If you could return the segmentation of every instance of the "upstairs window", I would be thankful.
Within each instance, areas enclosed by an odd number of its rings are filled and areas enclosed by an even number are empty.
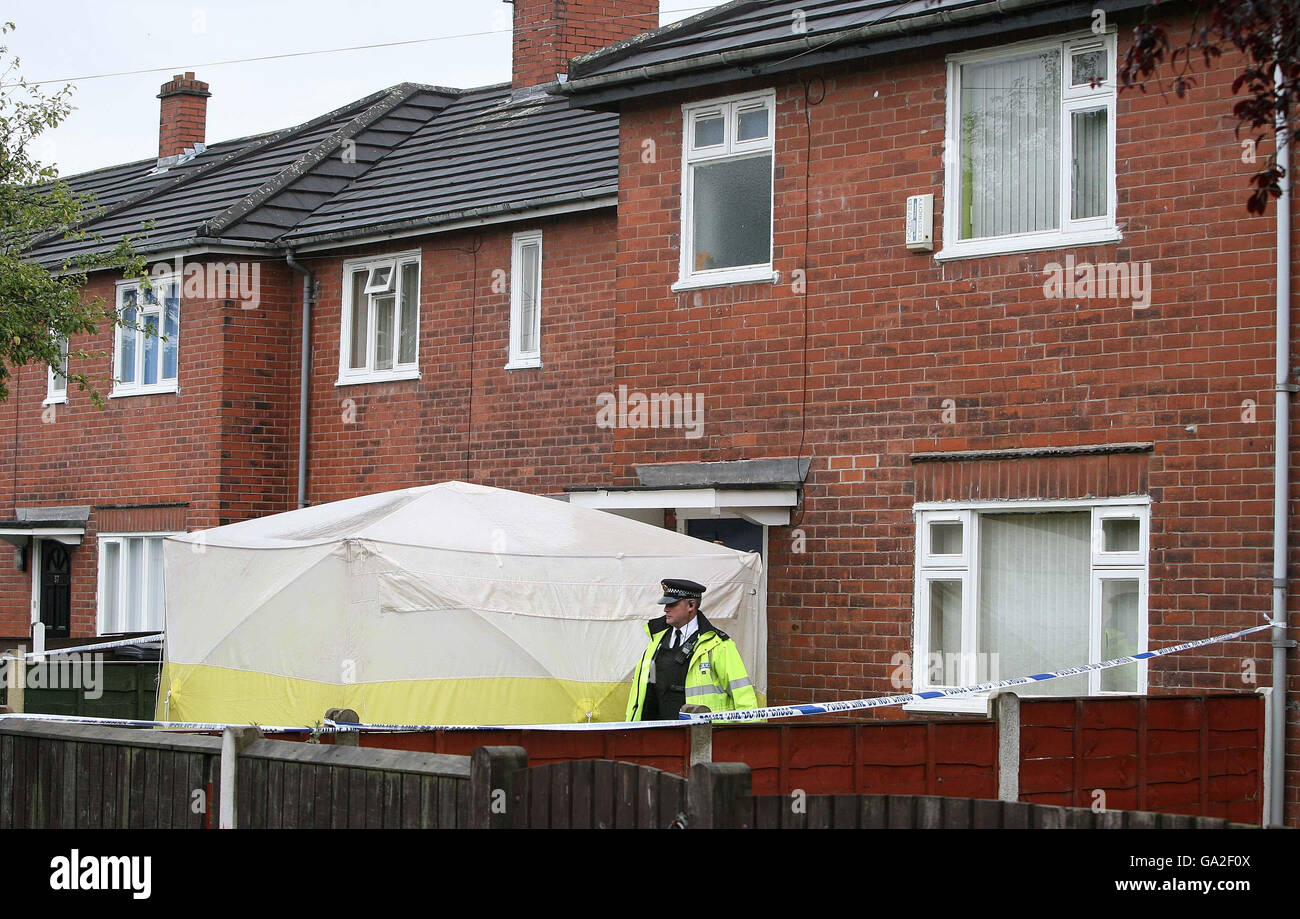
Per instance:
[[[47,396],[43,404],[47,405],[67,402],[67,383],[69,348],[69,342],[66,336],[60,336],[59,343],[61,359],[57,365],[50,365],[48,369],[47,390]]]
[[[511,315],[509,361],[506,370],[541,366],[540,344],[541,334],[542,236],[540,231],[515,234],[512,241],[511,296]]]
[[[376,258],[344,262],[339,385],[355,383],[418,378],[419,282],[420,263],[418,251]]]
[[[683,106],[682,251],[678,289],[732,283],[772,279],[772,188],[773,176],[774,92],[760,93]]]
[[[1025,44],[1009,48],[950,57],[947,137],[944,250],[946,257],[1048,248],[1119,239],[1115,218],[1115,39],[1113,34]]]
[[[177,280],[170,278],[152,279],[148,290],[143,290],[137,282],[121,282],[117,288],[117,309],[120,319],[115,344],[114,376],[115,384],[111,396],[117,397],[158,392],[175,392],[178,386],[178,365],[180,286]]]

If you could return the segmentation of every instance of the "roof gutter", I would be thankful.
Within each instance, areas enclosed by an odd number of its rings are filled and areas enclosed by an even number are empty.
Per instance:
[[[277,257],[284,247],[253,241],[237,244],[222,240],[205,240],[198,237],[182,241],[134,249],[137,255],[153,256],[146,261],[160,261],[202,255],[231,255],[260,256],[264,253],[274,253]],[[53,277],[84,274],[89,275],[102,271],[121,271],[120,266],[110,266],[62,267],[63,261],[58,261],[60,267],[47,269]],[[37,258],[37,264],[47,264]]]
[[[449,213],[445,219],[420,218],[370,227],[362,231],[345,231],[317,234],[292,239],[290,248],[285,241],[250,241],[235,243],[219,238],[195,237],[181,243],[157,245],[136,250],[141,254],[151,254],[169,259],[194,255],[243,254],[277,258],[288,252],[317,252],[345,246],[360,245],[513,221],[618,206],[617,190],[607,186],[574,194],[552,196],[529,201],[490,206]],[[86,274],[117,269],[92,267],[88,269],[59,269],[51,272],[57,275]]]
[[[444,219],[419,218],[383,224],[360,231],[340,231],[295,237],[292,241],[294,248],[301,252],[333,248],[343,244],[353,245],[433,233],[441,233],[466,228],[549,215],[618,206],[617,189],[606,186],[573,194],[549,196],[528,201],[486,206],[447,213]]]
[[[725,51],[587,77],[570,75],[568,82],[555,84],[547,90],[554,94],[575,97],[590,93],[719,69],[756,65],[784,55],[797,56],[798,62],[785,67],[768,68],[770,72],[806,66],[820,61],[807,55],[842,44],[841,56],[862,57],[862,49],[852,49],[854,45],[883,38],[901,38],[944,26],[957,26],[1005,15],[1057,7],[1058,21],[1075,13],[1084,18],[1091,18],[1091,10],[1096,7],[1117,11],[1148,5],[1148,0],[1090,0],[1065,4],[1048,0],[989,0],[972,6],[939,11],[919,16],[869,23],[859,27]],[[1001,21],[994,24],[999,32],[1008,31],[1008,23]],[[1017,28],[1036,24],[1028,21]],[[884,53],[889,49],[881,48],[877,52]]]

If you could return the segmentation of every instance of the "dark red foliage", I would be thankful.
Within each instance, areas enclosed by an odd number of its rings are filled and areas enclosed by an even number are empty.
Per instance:
[[[1181,99],[1195,84],[1193,65],[1198,58],[1207,67],[1227,50],[1243,52],[1245,63],[1233,82],[1233,94],[1246,94],[1232,106],[1239,137],[1244,129],[1254,135],[1258,148],[1275,135],[1279,121],[1285,125],[1290,144],[1300,140],[1300,131],[1290,99],[1300,84],[1300,0],[1188,0],[1195,16],[1188,35],[1171,40],[1167,24],[1152,19],[1162,0],[1153,0],[1133,32],[1131,45],[1117,67],[1121,90],[1136,87],[1143,90],[1166,62],[1171,70],[1168,87]],[[1264,214],[1270,197],[1279,198],[1285,170],[1279,166],[1275,148],[1260,159],[1263,168],[1251,177],[1246,209],[1253,214]],[[1186,9],[1186,3],[1179,2],[1178,9]]]

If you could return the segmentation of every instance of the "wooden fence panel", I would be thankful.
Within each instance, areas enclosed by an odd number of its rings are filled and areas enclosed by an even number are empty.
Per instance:
[[[1110,811],[1146,811],[1257,822],[1262,820],[1264,701],[1257,693],[1206,693],[1187,695],[1099,699],[1021,699],[1019,790],[1022,801],[1085,808],[1099,801]]]
[[[629,763],[598,760],[554,763],[521,769],[515,773],[511,826],[520,828],[663,828],[671,825],[685,807],[686,779],[654,768]]]
[[[1244,826],[1219,818],[1140,812],[1107,811],[980,799],[898,795],[894,796],[862,795],[809,796],[806,800],[806,813],[800,813],[798,799],[783,795],[743,795],[736,800],[736,827],[757,829],[886,828],[976,829],[985,828],[1081,829],[1142,828],[1220,829]]]
[[[217,825],[212,813],[219,807],[220,789],[217,783],[222,741],[217,737],[63,723],[16,721],[0,722],[0,828],[201,828]],[[237,760],[236,825],[247,828],[336,827],[466,827],[469,822],[469,761],[466,757],[261,740],[241,751]]]
[[[748,768],[741,764],[694,765],[691,780],[646,765],[606,760],[559,761],[529,767],[525,750],[507,747],[482,748],[474,754],[498,750],[484,786],[467,758],[441,754],[255,739],[238,753],[237,823],[240,827],[457,828],[473,825],[578,828],[670,827],[686,814],[685,825],[767,828],[1226,828],[1237,811],[1223,805],[1215,815],[1116,808],[1093,811],[1079,791],[1083,768],[1074,762],[1063,776],[1072,799],[1082,804],[1005,802],[977,797],[856,794],[753,795]],[[211,827],[222,790],[217,783],[221,738],[58,723],[0,722],[0,828]],[[1160,786],[1195,787],[1202,809],[1231,802],[1216,800],[1213,782],[1231,775],[1225,770],[1244,769],[1242,783],[1256,782],[1247,741],[1205,717],[1205,700],[1158,700],[1177,704],[1147,707],[1140,700],[1111,700],[1095,713],[1077,700],[1048,703],[1087,729],[1069,733],[1070,747],[1122,751],[1131,740],[1142,755],[1143,800],[1160,801]],[[506,790],[509,812],[482,824],[498,785]],[[1028,745],[1031,755],[1052,749],[1055,726]],[[1228,699],[1213,715],[1220,720],[1249,708]],[[1198,769],[1185,781],[1177,781],[1188,766],[1180,756],[1195,751]]]
[[[14,753],[16,738],[9,736],[0,736],[0,830],[14,828],[15,782],[14,776],[15,766],[15,757]]]
[[[589,761],[575,761],[570,764],[570,773],[572,784],[570,828],[579,829],[593,829],[593,786],[594,778],[593,763]]]

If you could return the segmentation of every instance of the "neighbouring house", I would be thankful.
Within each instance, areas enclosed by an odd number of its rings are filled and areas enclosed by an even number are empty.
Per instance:
[[[125,332],[74,345],[105,352],[94,372],[112,388],[108,409],[96,409],[43,368],[25,368],[11,398],[10,500],[0,534],[23,549],[0,581],[0,633],[25,641],[34,621],[53,639],[142,632],[160,627],[159,537],[315,503],[454,477],[555,496],[764,553],[770,701],[796,703],[955,685],[1064,667],[1264,624],[1294,578],[1273,582],[1277,219],[1246,214],[1247,165],[1231,118],[1234,57],[1217,59],[1188,98],[1116,91],[1115,68],[1143,2],[886,3],[869,0],[734,2],[656,30],[656,2],[517,2],[513,84],[464,91],[404,83],[286,132],[202,146],[207,86],[185,73],[164,87],[159,158],[70,179],[108,208],[90,227],[107,237],[140,232],[151,259],[177,265],[148,295],[114,277],[94,276],[88,288],[167,337]],[[1295,707],[1275,681],[1268,631],[1247,640],[1042,684],[1039,693],[1064,697],[1259,691],[1284,730],[1270,730],[1265,762],[1285,772],[1284,786],[1264,780],[1267,810],[1294,825],[1300,804]],[[891,717],[988,711],[979,696],[894,709]],[[83,244],[50,239],[32,257],[59,264]],[[1182,28],[1190,21],[1179,3],[1160,6]]]

